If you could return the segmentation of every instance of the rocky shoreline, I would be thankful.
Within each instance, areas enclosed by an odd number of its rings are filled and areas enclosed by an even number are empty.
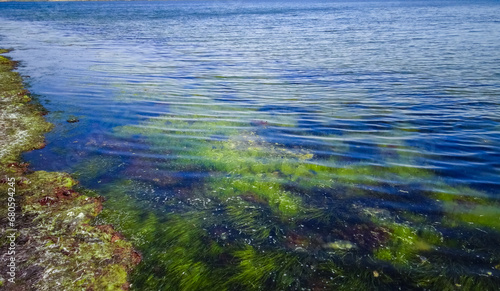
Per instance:
[[[20,156],[22,152],[44,147],[44,134],[52,128],[51,124],[45,121],[43,108],[32,101],[30,93],[24,88],[21,76],[13,70],[17,63],[0,55],[0,229],[1,233],[0,246],[0,289],[21,290],[127,290],[130,286],[127,280],[128,274],[141,260],[140,254],[110,225],[92,225],[93,219],[101,212],[103,198],[90,191],[80,188],[74,190],[78,183],[66,173],[38,171],[30,171],[28,164],[22,162]],[[1,54],[9,50],[0,50]]]

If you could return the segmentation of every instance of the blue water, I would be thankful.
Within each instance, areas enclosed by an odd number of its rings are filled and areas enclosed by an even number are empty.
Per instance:
[[[47,137],[47,148],[24,154],[34,170],[69,171],[84,185],[109,198],[100,222],[112,223],[142,250],[145,259],[131,279],[136,290],[206,290],[213,289],[299,290],[385,288],[452,290],[456,288],[497,289],[500,285],[500,40],[500,4],[495,1],[307,1],[174,1],[170,2],[128,2],[0,3],[0,46],[15,49],[8,55],[22,63],[18,69],[25,77],[31,91],[50,112],[46,118],[57,126]],[[207,259],[214,255],[200,246],[191,256],[175,257],[174,249],[184,242],[168,226],[185,223],[199,227],[197,234],[185,234],[195,241],[202,237],[203,245],[217,245],[218,260]],[[248,231],[235,204],[257,210],[254,223],[272,229],[265,239]],[[253,260],[256,269],[266,269],[266,274],[255,274],[245,268],[251,248],[268,255]],[[296,263],[265,268],[279,253]],[[190,266],[191,278],[180,280],[180,266]],[[154,226],[145,222],[149,214],[156,218]],[[337,273],[326,274],[332,263]],[[66,122],[75,116],[79,123]],[[285,281],[287,271],[294,279]]]

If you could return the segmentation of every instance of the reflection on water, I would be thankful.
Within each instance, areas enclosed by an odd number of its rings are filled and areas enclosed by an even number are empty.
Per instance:
[[[144,261],[132,277],[136,290],[270,290],[373,289],[496,290],[500,285],[500,206],[498,201],[500,158],[500,89],[496,65],[500,59],[499,24],[496,20],[500,7],[497,3],[356,2],[334,3],[237,2],[93,3],[4,3],[0,15],[2,42],[17,49],[10,54],[23,62],[20,72],[30,75],[31,91],[41,96],[51,113],[47,118],[58,126],[47,136],[47,148],[24,155],[35,169],[70,171],[87,187],[97,190],[108,198],[99,222],[112,223],[144,253]],[[77,123],[65,122],[71,115],[81,120]]]

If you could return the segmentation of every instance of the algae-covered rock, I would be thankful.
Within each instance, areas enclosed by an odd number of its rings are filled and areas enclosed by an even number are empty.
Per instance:
[[[73,188],[78,183],[67,174],[41,171],[28,173],[28,165],[20,162],[20,154],[25,151],[44,147],[44,134],[51,129],[52,125],[44,120],[39,106],[33,103],[28,91],[24,89],[20,75],[12,71],[16,63],[0,55],[0,203],[9,207],[1,207],[0,216],[1,231],[0,254],[2,262],[15,262],[9,269],[1,268],[0,279],[0,288],[4,287],[8,290],[113,290],[128,289],[127,275],[142,258],[123,237],[109,225],[99,226],[89,225],[101,210],[103,201],[102,197],[81,195]],[[0,53],[7,52],[0,49]]]
[[[44,146],[44,139],[43,134],[51,129],[52,125],[44,120],[42,115],[35,104],[29,102],[31,99],[28,91],[24,89],[21,76],[16,72],[12,71],[16,63],[3,56],[0,56],[0,163],[5,164],[19,162],[19,156],[22,152],[39,148]]]

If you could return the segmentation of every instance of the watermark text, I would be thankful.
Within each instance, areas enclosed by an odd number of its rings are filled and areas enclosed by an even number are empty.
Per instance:
[[[8,187],[7,216],[8,223],[7,232],[7,236],[8,248],[6,256],[7,258],[7,281],[11,283],[15,283],[16,273],[16,237],[17,233],[16,224],[16,182],[14,177],[8,177],[7,180]]]

